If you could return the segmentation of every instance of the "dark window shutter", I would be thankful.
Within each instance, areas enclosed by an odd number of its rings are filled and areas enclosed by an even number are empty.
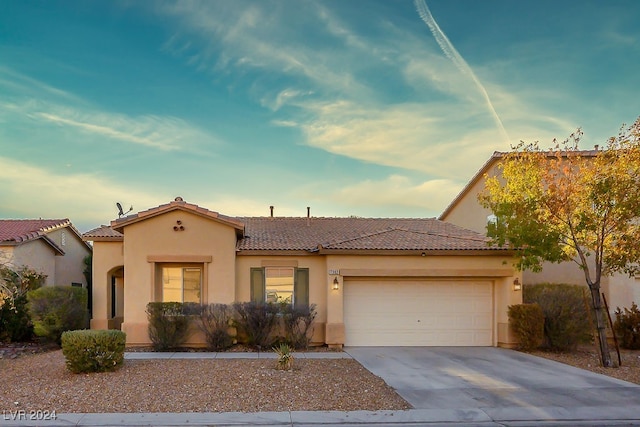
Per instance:
[[[265,273],[263,268],[251,268],[250,277],[251,275],[251,285],[250,294],[251,302],[260,303],[265,303]]]
[[[296,308],[309,308],[309,268],[295,268],[294,289],[294,300]]]

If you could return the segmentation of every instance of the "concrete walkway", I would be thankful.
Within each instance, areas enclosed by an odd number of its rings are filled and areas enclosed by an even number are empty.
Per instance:
[[[487,348],[463,349],[457,348],[440,349],[426,348],[401,349],[367,348],[347,348],[345,352],[322,352],[296,353],[297,358],[354,358],[382,378],[418,409],[395,411],[300,411],[245,413],[194,413],[56,414],[56,420],[35,419],[38,414],[4,412],[0,418],[0,426],[230,426],[252,425],[257,426],[396,426],[401,425],[454,426],[640,426],[640,387],[543,359],[506,350]],[[565,401],[542,400],[524,401],[528,396],[519,395],[517,378],[525,371],[534,379],[541,370],[547,373],[542,382],[556,376],[557,384],[565,384],[570,388],[570,382],[583,377],[588,382],[576,384],[575,393],[580,394],[583,386],[605,394],[606,405],[591,406],[591,392],[570,405]],[[144,359],[181,359],[275,358],[274,353],[151,353],[129,352],[124,355],[127,360]],[[496,371],[511,378],[509,386],[497,379],[492,383],[491,377],[477,369],[493,365]],[[469,399],[475,394],[487,392],[490,399]],[[441,365],[432,363],[435,356]],[[478,361],[466,360],[467,356]],[[439,390],[429,395],[429,391]]]

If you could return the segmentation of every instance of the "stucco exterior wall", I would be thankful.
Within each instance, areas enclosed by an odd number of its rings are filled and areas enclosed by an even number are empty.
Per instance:
[[[85,257],[91,254],[91,251],[87,246],[80,238],[77,234],[66,228],[53,231],[46,235],[53,241],[65,252],[64,256],[58,256],[55,260],[55,285],[62,285],[69,286],[73,283],[81,283],[85,289],[87,284],[83,273],[84,267],[83,261]]]
[[[330,282],[334,278],[328,279],[325,256],[315,255],[283,256],[266,256],[242,255],[237,257],[236,268],[235,301],[241,302],[250,301],[250,268],[272,267],[281,266],[288,267],[309,268],[309,304],[316,304],[317,315],[315,321],[314,332],[312,338],[312,343],[325,343],[325,325],[327,321],[328,298],[330,297]]]
[[[124,261],[125,265],[124,296],[125,303],[122,330],[127,333],[129,343],[149,343],[147,331],[146,305],[150,302],[159,299],[155,287],[159,267],[164,263],[197,263],[203,265],[203,286],[202,299],[204,303],[210,302],[231,303],[235,298],[235,249],[236,239],[235,230],[227,225],[183,211],[172,211],[125,227]],[[179,221],[184,230],[174,231]]]
[[[13,254],[13,263],[15,267],[27,266],[38,272],[46,275],[45,286],[56,285],[56,259],[59,257],[51,246],[41,239],[36,239],[14,247]]]
[[[91,329],[108,329],[113,328],[113,322],[110,322],[111,316],[111,275],[118,269],[124,266],[124,251],[123,242],[97,241],[93,245],[93,257],[92,280],[93,301],[91,325]]]
[[[478,201],[477,197],[484,189],[484,177],[481,177],[458,201],[456,205],[447,215],[440,218],[442,220],[459,226],[468,229],[475,231],[484,235],[486,234],[487,218],[492,214],[491,210],[482,207]],[[495,177],[498,172],[496,163],[488,170],[487,175]]]

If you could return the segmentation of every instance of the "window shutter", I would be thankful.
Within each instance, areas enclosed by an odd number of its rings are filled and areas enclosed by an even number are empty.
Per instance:
[[[296,308],[309,308],[309,268],[295,268],[294,289],[294,302]]]
[[[251,278],[250,290],[250,294],[251,302],[260,303],[265,303],[265,274],[263,268],[251,268],[250,276]]]

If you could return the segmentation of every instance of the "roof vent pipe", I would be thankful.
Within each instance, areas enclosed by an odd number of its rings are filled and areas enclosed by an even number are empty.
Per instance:
[[[270,215],[273,219],[274,213],[274,206],[270,206]]]
[[[310,207],[307,207],[307,226],[311,225],[310,224]]]

